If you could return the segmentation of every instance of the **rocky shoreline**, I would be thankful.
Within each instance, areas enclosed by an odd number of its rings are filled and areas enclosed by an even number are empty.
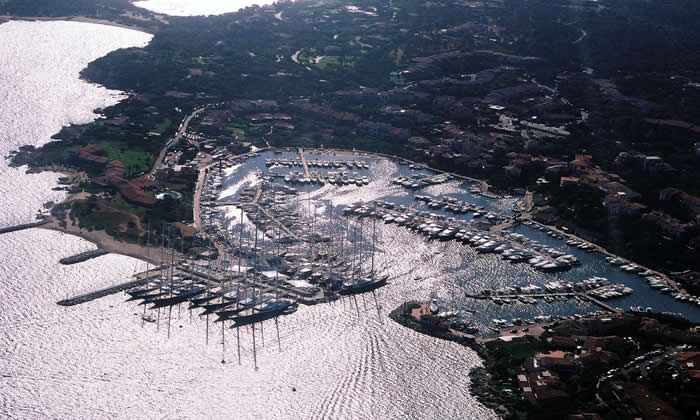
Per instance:
[[[452,341],[474,350],[483,361],[485,366],[472,368],[469,373],[471,381],[470,393],[481,403],[485,406],[492,409],[500,416],[504,418],[510,418],[510,412],[506,406],[504,401],[494,389],[492,381],[492,377],[488,372],[489,361],[490,357],[486,349],[482,343],[472,336],[458,335],[452,333],[448,330],[442,331],[435,328],[426,328],[420,321],[411,315],[411,311],[420,307],[423,303],[416,301],[407,301],[390,312],[389,317],[397,323],[420,333],[441,339]]]

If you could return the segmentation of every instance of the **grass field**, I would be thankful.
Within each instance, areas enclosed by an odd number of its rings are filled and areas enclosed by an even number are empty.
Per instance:
[[[126,175],[130,176],[150,170],[154,160],[154,156],[149,152],[141,149],[137,149],[124,143],[107,141],[99,142],[105,152],[105,156],[110,159],[117,160],[124,164],[127,172]]]
[[[167,129],[169,129],[172,124],[171,120],[169,119],[165,119],[152,130],[154,132],[159,134],[163,134]]]

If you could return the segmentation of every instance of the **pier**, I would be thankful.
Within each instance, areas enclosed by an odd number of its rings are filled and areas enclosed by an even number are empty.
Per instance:
[[[274,216],[261,206],[257,204],[256,203],[256,207],[263,213],[283,231],[288,235],[298,241],[301,239],[295,234],[295,233],[290,230],[283,224]]]
[[[263,192],[262,185],[261,183],[258,187],[255,197],[253,199],[252,204],[256,205],[257,207],[257,204]]]
[[[303,149],[300,147],[298,150],[302,164],[305,176],[305,177],[309,178],[310,176],[310,172],[305,158]]]
[[[580,294],[580,296],[586,299],[590,302],[601,307],[602,308],[610,312],[615,313],[621,313],[622,311],[607,304],[587,294]]]
[[[38,227],[46,224],[49,222],[46,220],[36,222],[28,223],[12,226],[0,228],[0,234],[8,233],[28,229]]]

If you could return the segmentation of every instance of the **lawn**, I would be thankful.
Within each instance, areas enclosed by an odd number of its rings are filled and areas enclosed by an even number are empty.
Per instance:
[[[143,217],[146,213],[146,209],[142,207],[136,206],[127,202],[119,194],[115,194],[110,202],[117,207],[120,207],[133,213],[139,216],[139,217]]]
[[[170,119],[165,119],[155,127],[152,131],[159,134],[163,134],[172,124],[172,123]]]
[[[133,148],[133,145],[128,145],[124,143],[104,141],[99,143],[99,144],[103,149],[107,158],[120,161],[125,165],[127,176],[132,176],[136,174],[150,170],[154,160],[154,156],[150,152],[140,149]]]
[[[355,67],[356,58],[353,56],[347,56],[343,57],[339,56],[325,56],[316,64],[320,70],[324,70],[329,67],[339,67],[341,66],[345,69],[351,70]]]

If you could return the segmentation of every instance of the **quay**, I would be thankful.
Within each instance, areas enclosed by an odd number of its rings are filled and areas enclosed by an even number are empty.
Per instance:
[[[0,228],[0,234],[13,232],[33,228],[38,227],[46,224],[49,222],[46,220],[36,222],[28,223],[12,226]]]
[[[531,225],[540,226],[544,229],[554,232],[566,238],[578,241],[586,244],[593,248],[594,251],[606,257],[617,258],[621,260],[626,264],[634,264],[639,266],[644,270],[653,272],[656,276],[660,277],[673,289],[677,292],[687,294],[687,291],[666,274],[652,269],[622,257],[591,241],[569,232],[552,225],[548,225],[536,221],[529,218],[523,219],[529,221]]]
[[[102,249],[97,249],[95,250],[91,250],[84,252],[71,256],[60,259],[59,261],[61,264],[68,265],[78,263],[104,255],[108,254],[110,251]]]

